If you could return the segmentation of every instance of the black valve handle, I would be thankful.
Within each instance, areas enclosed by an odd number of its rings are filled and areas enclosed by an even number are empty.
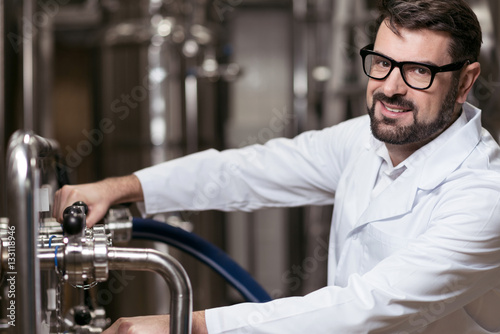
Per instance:
[[[63,211],[63,230],[64,234],[69,235],[76,235],[81,234],[85,226],[85,217],[88,212],[88,207],[83,201],[79,201],[68,207]]]
[[[75,306],[74,309],[74,319],[76,324],[82,326],[89,325],[91,322],[92,318],[90,310],[85,306]]]
[[[73,202],[73,206],[79,206],[84,208],[84,211],[85,215],[88,215],[88,206],[82,201],[78,201],[74,203]]]

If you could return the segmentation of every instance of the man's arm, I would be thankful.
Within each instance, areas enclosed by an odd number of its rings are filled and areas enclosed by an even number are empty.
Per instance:
[[[104,217],[110,206],[121,203],[143,201],[143,193],[141,185],[138,178],[134,175],[129,175],[121,177],[108,178],[98,182],[72,186],[67,185],[58,190],[55,195],[53,211],[53,215],[60,221],[62,221],[65,208],[72,205],[75,201],[82,201],[86,203],[89,209],[86,222],[88,227],[92,226]]]
[[[126,202],[144,201],[146,214],[183,210],[200,211],[213,209],[227,211],[250,211],[266,207],[282,207],[299,206],[311,204],[322,205],[332,204],[335,190],[340,176],[349,156],[358,150],[366,140],[365,136],[369,134],[368,118],[362,117],[324,130],[306,132],[293,139],[280,138],[271,140],[264,145],[253,145],[240,149],[222,151],[208,150],[139,170],[132,175],[107,179],[97,182],[74,186],[65,186],[56,193],[53,212],[55,217],[60,221],[65,208],[80,200],[86,202],[90,210],[87,220],[89,228],[103,218],[110,205]]]

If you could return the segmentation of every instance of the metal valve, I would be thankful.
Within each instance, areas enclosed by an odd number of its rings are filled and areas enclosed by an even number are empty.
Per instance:
[[[64,279],[74,286],[86,288],[94,286],[98,282],[107,281],[108,273],[107,248],[109,244],[107,235],[103,225],[97,225],[90,229],[86,229],[85,224],[88,207],[82,202],[77,202],[64,210],[63,217],[63,229],[64,235],[63,242],[64,262],[62,265]]]

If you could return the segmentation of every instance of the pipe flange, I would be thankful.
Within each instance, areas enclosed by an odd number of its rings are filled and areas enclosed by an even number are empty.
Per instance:
[[[107,280],[109,272],[108,261],[108,238],[105,229],[104,225],[95,225],[93,228],[94,252],[94,257],[93,261],[94,267],[94,278],[96,282],[102,282]]]
[[[114,243],[128,243],[132,238],[132,215],[129,209],[125,207],[110,208],[105,219],[106,230],[111,236],[111,241]]]

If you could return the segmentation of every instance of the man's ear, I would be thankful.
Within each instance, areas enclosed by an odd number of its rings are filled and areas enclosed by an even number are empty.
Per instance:
[[[455,102],[462,104],[466,102],[467,96],[475,83],[479,76],[481,71],[481,67],[479,62],[475,62],[466,66],[462,71],[460,77],[459,88],[457,96],[457,101]]]

